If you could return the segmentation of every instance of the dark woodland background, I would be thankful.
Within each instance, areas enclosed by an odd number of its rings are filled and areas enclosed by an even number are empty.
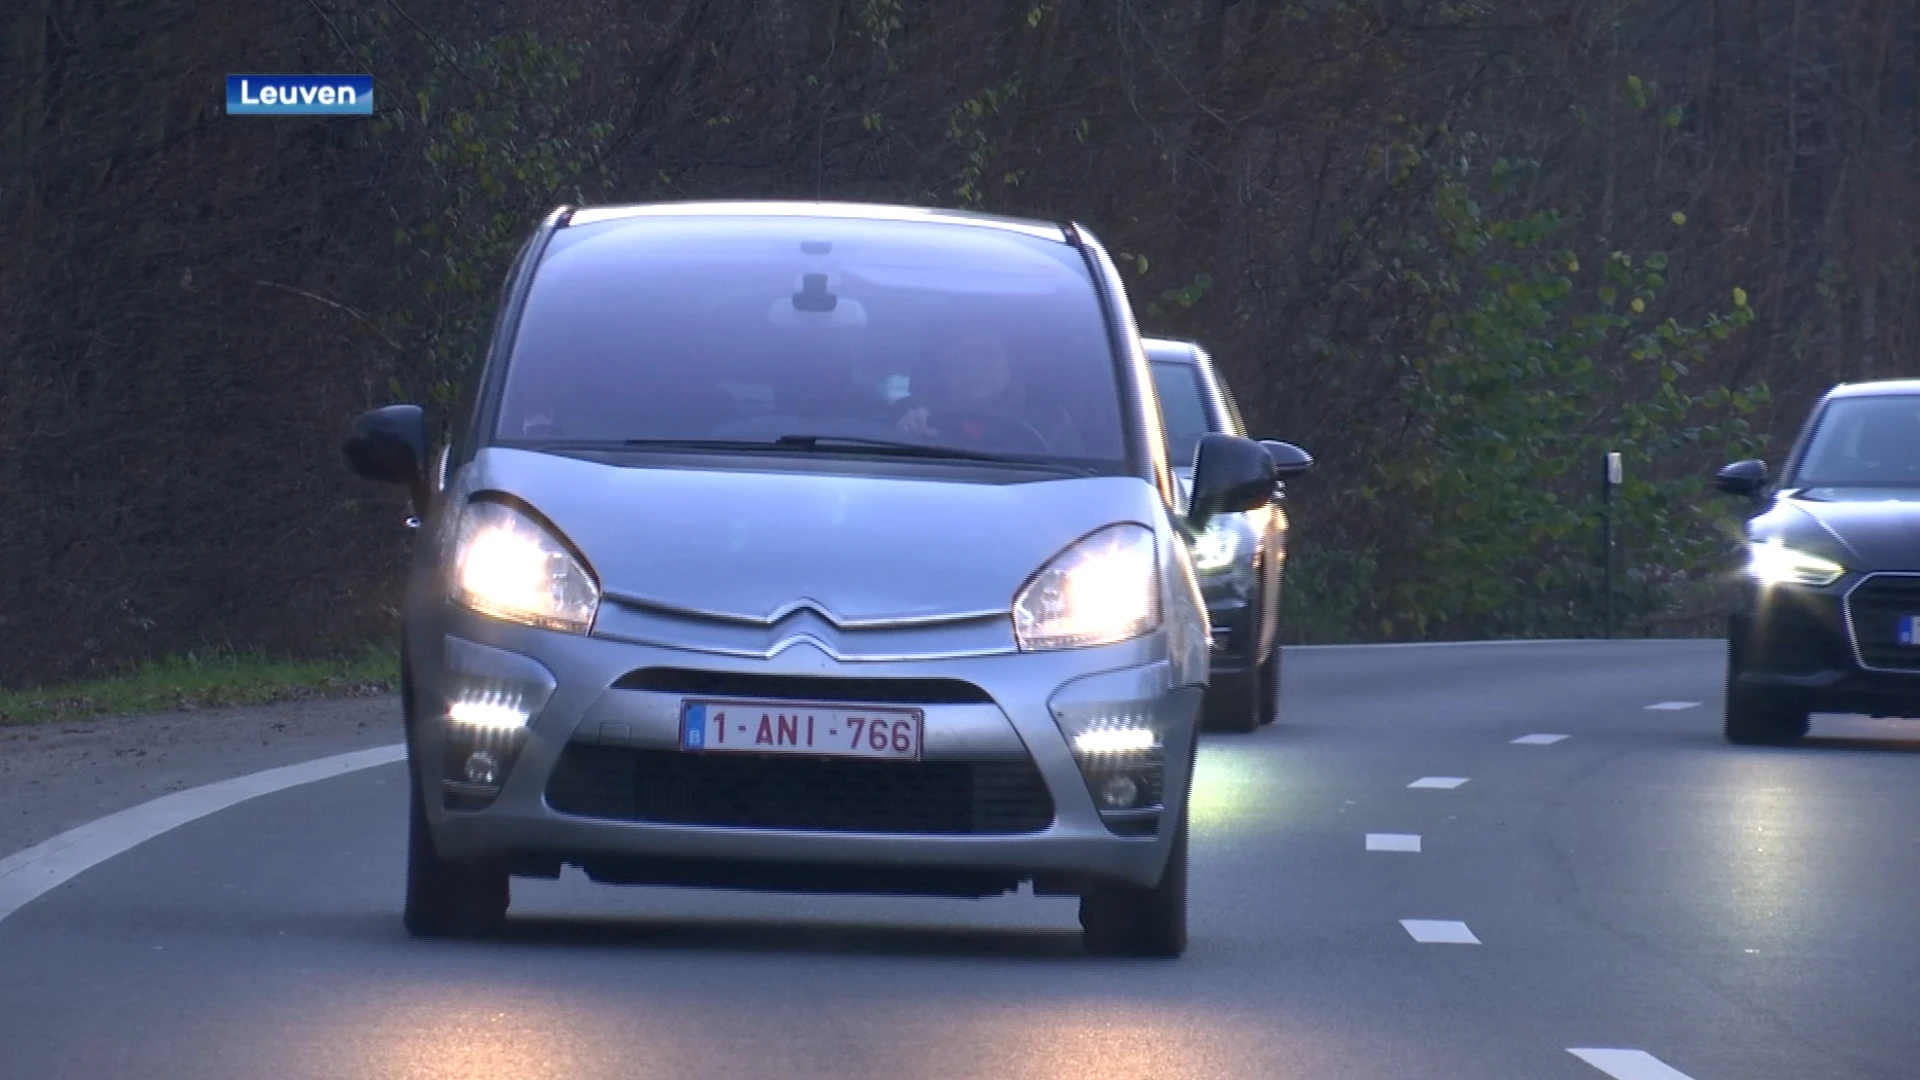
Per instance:
[[[439,407],[480,344],[512,246],[558,202],[790,196],[914,202],[1082,220],[1121,256],[1145,331],[1199,338],[1218,356],[1259,433],[1307,445],[1323,466],[1294,487],[1296,544],[1286,619],[1294,641],[1591,634],[1600,626],[1599,455],[1622,451],[1620,608],[1626,633],[1712,633],[1731,506],[1703,484],[1713,466],[1752,452],[1778,457],[1812,397],[1836,381],[1920,372],[1920,0],[644,0],[198,0],[14,0],[0,22],[0,685],[29,686],[203,648],[321,656],[389,635],[406,538],[402,497],[350,478],[338,453],[344,424],[358,409],[407,398]],[[375,118],[225,117],[225,74],[371,72]]]

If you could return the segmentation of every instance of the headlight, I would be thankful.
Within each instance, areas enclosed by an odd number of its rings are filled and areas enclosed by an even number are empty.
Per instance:
[[[1762,585],[1795,584],[1819,587],[1828,585],[1837,580],[1846,572],[1843,566],[1830,560],[1785,546],[1778,540],[1750,543],[1748,572]]]
[[[1205,573],[1217,572],[1230,567],[1237,553],[1240,539],[1238,532],[1227,526],[1223,517],[1216,517],[1194,542],[1192,553],[1196,570]]]
[[[1105,528],[1081,540],[1056,557],[1019,591],[1012,606],[1018,647],[1028,651],[1104,645],[1131,639],[1154,629],[1160,622],[1159,587],[1154,533],[1143,526],[1128,524]]]
[[[457,527],[452,568],[451,595],[454,600],[478,612],[512,622],[571,633],[586,633],[596,614],[600,591],[589,572],[557,539],[525,515],[499,502],[475,501],[464,507]]]

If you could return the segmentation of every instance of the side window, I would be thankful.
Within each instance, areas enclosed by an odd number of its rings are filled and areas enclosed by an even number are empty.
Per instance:
[[[521,273],[529,253],[540,236],[537,231],[523,242],[511,263],[502,285],[497,303],[494,322],[483,352],[464,378],[459,401],[451,419],[446,467],[448,472],[471,458],[475,450],[472,439],[474,415],[477,410],[479,391],[484,382],[488,364],[495,350],[499,348],[513,285]]]
[[[473,415],[477,407],[478,390],[483,380],[485,357],[465,378],[460,393],[459,403],[454,410],[449,429],[446,471],[450,473],[454,468],[470,459],[474,451],[472,444]]]

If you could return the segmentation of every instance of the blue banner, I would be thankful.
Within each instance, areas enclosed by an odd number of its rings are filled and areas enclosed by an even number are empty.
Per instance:
[[[232,115],[370,115],[373,111],[373,88],[371,75],[249,75],[227,75],[227,114]]]

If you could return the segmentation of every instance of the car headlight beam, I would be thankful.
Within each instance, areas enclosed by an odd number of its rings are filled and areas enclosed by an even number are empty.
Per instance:
[[[1776,539],[1750,543],[1747,572],[1761,585],[1794,584],[1817,587],[1829,585],[1845,574],[1845,567],[1831,560],[1790,547]]]
[[[600,588],[586,567],[553,535],[526,514],[498,501],[475,501],[463,508],[456,535],[450,587],[452,599],[475,611],[503,620],[570,633],[585,633],[590,629],[599,604]]]
[[[1213,573],[1229,568],[1238,552],[1240,538],[1238,532],[1228,526],[1224,518],[1216,517],[1194,541],[1192,552],[1195,569],[1204,573]]]
[[[1025,651],[1075,648],[1117,643],[1145,634],[1158,626],[1161,618],[1155,534],[1142,525],[1126,524],[1104,528],[1080,540],[1052,560],[1017,593],[1012,606],[1017,643]]]

